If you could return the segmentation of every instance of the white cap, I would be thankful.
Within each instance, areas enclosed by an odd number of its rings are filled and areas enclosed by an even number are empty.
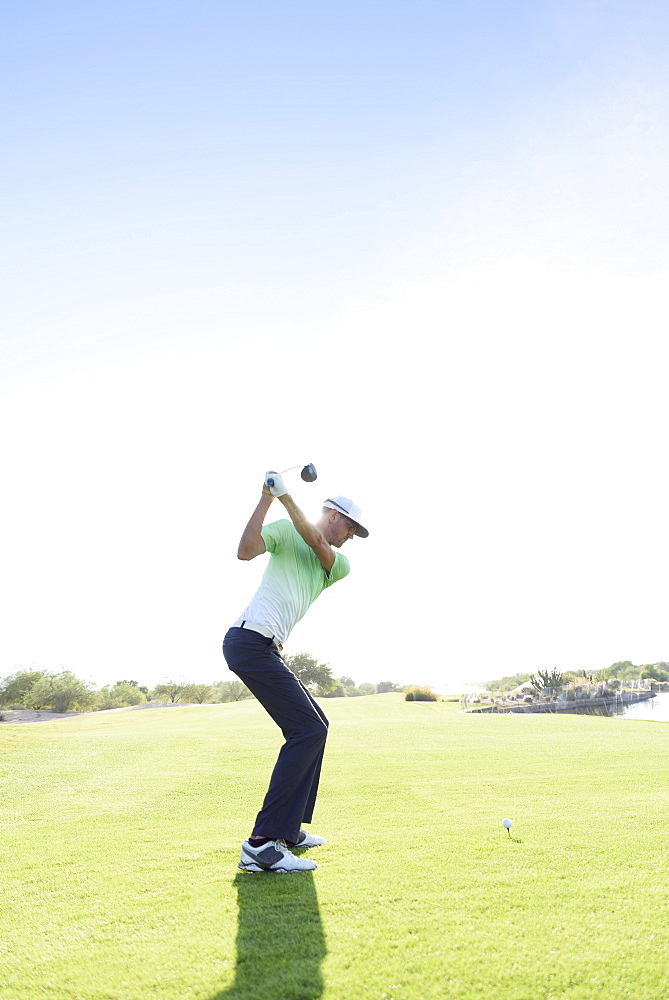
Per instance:
[[[360,522],[362,514],[360,509],[351,499],[341,496],[337,496],[324,501],[324,506],[338,511],[343,514],[351,520],[355,522],[356,526],[355,534],[364,538],[368,537],[369,533],[367,529],[363,527]]]

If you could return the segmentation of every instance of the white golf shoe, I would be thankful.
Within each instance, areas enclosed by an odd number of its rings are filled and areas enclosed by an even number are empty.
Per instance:
[[[310,833],[302,829],[299,834],[297,841],[292,846],[295,848],[310,848],[320,846],[327,842],[325,838]]]
[[[284,840],[271,840],[259,847],[254,846],[247,840],[242,844],[241,857],[238,867],[243,870],[255,873],[270,872],[285,873],[317,869],[317,864],[309,859],[295,856],[288,848]]]

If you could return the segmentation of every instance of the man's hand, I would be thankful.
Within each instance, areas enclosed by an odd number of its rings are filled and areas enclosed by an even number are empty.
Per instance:
[[[280,497],[286,495],[288,491],[285,487],[283,480],[280,474],[270,469],[265,475],[265,482],[263,492],[268,491],[273,497]]]

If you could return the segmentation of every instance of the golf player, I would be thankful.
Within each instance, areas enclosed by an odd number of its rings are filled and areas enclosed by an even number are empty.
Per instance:
[[[289,872],[314,869],[317,863],[292,853],[291,847],[310,848],[326,842],[301,828],[312,820],[329,721],[318,704],[283,660],[281,652],[288,635],[322,591],[349,574],[349,562],[339,549],[352,536],[368,537],[368,530],[361,525],[361,510],[348,498],[339,496],[326,500],[317,523],[311,523],[292,499],[278,473],[267,472],[259,502],[243,532],[238,549],[238,559],[250,560],[267,552],[271,556],[260,585],[247,608],[227,632],[222,648],[228,666],[247,686],[281,729],[285,738],[251,836],[243,842],[239,867],[250,872]],[[262,526],[275,497],[290,517]]]

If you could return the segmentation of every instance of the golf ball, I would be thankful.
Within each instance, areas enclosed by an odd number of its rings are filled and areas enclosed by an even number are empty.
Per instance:
[[[512,822],[510,819],[506,818],[502,821],[503,828],[504,826],[506,829],[510,829]]]

